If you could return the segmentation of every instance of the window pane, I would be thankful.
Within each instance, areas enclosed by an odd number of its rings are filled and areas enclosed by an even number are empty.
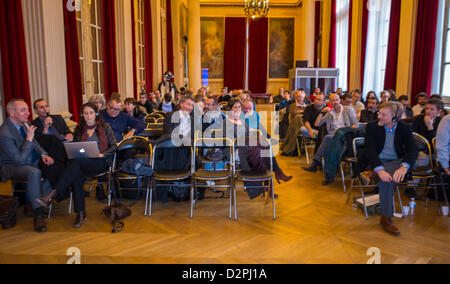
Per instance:
[[[96,0],[97,2],[97,25],[101,27],[103,26],[102,21],[103,23],[102,18],[103,1],[104,0]]]
[[[83,60],[80,60],[81,76],[81,85],[82,93],[84,96],[85,92],[85,86],[84,69],[84,64]]]
[[[445,65],[444,75],[443,80],[444,80],[443,85],[443,91],[442,89],[443,96],[450,96],[450,65]]]
[[[78,45],[80,57],[84,57],[84,55],[82,45],[82,26],[81,22],[77,21],[77,29]]]
[[[100,84],[101,89],[101,93],[103,94],[105,93],[104,70],[104,65],[105,64],[101,63],[97,66],[99,66],[100,80],[99,84]]]
[[[103,55],[103,32],[102,30],[98,30],[98,46],[99,60],[103,60],[104,56]]]
[[[89,0],[90,6],[90,23],[94,25],[96,25],[96,0],[91,0],[90,2]]]
[[[98,60],[97,47],[97,35],[96,28],[92,27],[91,28],[91,33],[92,39],[91,43],[92,51],[92,57],[94,60]]]
[[[99,94],[99,79],[98,68],[98,64],[94,63],[93,62],[93,67],[94,79],[95,83],[94,81],[94,94]]]
[[[448,34],[447,39],[446,47],[446,51],[445,51],[446,53],[445,62],[450,62],[450,43],[449,45],[450,39],[450,34]]]
[[[80,9],[76,11],[76,17],[79,19],[81,19],[82,16],[81,11],[81,0],[76,0],[75,3],[75,7],[77,8],[79,7]]]

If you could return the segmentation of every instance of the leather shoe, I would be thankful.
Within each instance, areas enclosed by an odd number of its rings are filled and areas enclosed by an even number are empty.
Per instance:
[[[291,176],[287,176],[282,172],[276,172],[275,175],[276,181],[277,179],[278,184],[280,184],[280,180],[284,182],[288,182],[292,180],[293,177]]]
[[[395,236],[399,236],[400,234],[400,230],[396,227],[391,219],[387,217],[383,216],[382,215],[380,223],[384,230],[390,234]]]
[[[318,164],[315,160],[312,165],[309,167],[303,167],[302,169],[306,171],[314,173],[317,172]]]
[[[326,186],[334,182],[334,179],[332,179],[327,176],[326,178],[322,183],[323,186]]]
[[[45,208],[49,208],[51,206],[55,199],[57,195],[57,194],[56,190],[52,190],[49,194],[41,198],[39,198],[36,200],[41,206]]]
[[[36,232],[43,233],[47,231],[46,225],[43,216],[39,216],[34,218],[34,231]]]
[[[86,211],[83,211],[78,213],[76,218],[75,220],[74,227],[77,228],[81,228],[86,220],[87,220],[87,215]]]

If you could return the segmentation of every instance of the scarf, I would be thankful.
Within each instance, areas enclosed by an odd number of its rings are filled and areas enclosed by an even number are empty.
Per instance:
[[[109,145],[109,144],[105,129],[100,125],[97,122],[95,125],[91,126],[87,126],[87,125],[84,127],[82,136],[81,141],[84,142],[88,141],[89,137],[88,134],[88,130],[96,129],[96,132],[99,137],[98,138],[100,142],[99,143],[100,153],[104,152],[108,149]]]

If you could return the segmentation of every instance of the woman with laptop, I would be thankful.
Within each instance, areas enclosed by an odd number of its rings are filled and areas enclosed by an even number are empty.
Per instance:
[[[69,157],[71,161],[63,174],[60,178],[55,190],[52,190],[48,195],[36,200],[43,206],[48,208],[55,201],[62,201],[68,196],[69,188],[72,187],[74,202],[74,208],[77,215],[74,225],[75,228],[80,228],[84,223],[87,217],[84,198],[85,194],[83,185],[86,176],[95,176],[106,172],[112,162],[116,146],[116,140],[112,129],[109,124],[106,124],[98,113],[97,107],[93,103],[88,103],[82,106],[81,120],[79,126],[76,128],[74,136],[74,144],[68,144],[67,146],[75,146],[79,154],[75,153],[68,153]],[[92,146],[96,145],[99,148],[92,152]],[[70,148],[66,147],[66,152]],[[74,148],[70,147],[73,151]]]

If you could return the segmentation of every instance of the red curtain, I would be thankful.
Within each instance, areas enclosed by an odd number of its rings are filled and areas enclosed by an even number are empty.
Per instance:
[[[16,98],[24,99],[31,108],[31,104],[29,84],[27,65],[27,60],[22,10],[21,1],[0,0],[0,46],[2,66],[4,101],[5,106],[11,99]]]
[[[82,82],[78,41],[78,37],[76,16],[76,12],[70,12],[66,7],[66,0],[62,0],[63,4],[63,8],[65,31],[65,42],[66,64],[69,110],[72,113],[74,121],[79,122],[79,116],[81,111],[81,107],[83,103],[82,90]]]
[[[330,36],[329,55],[329,67],[331,68],[335,68],[336,66],[336,0],[332,0],[331,22]]]
[[[104,68],[104,76],[105,96],[108,101],[112,93],[118,92],[117,68],[116,49],[115,22],[115,18],[114,1],[104,0],[99,2],[102,3],[103,15],[103,34]]]
[[[315,4],[315,39],[314,58],[314,66],[317,68],[321,67],[319,66],[318,65],[318,60],[320,55],[318,54],[319,50],[319,46],[321,34],[320,28],[321,14],[320,15],[321,9],[321,1],[316,1]]]
[[[390,21],[389,34],[388,49],[386,66],[385,81],[384,87],[386,90],[391,89],[396,89],[397,77],[398,55],[399,36],[400,24],[401,4],[401,0],[392,0],[391,9]]]
[[[347,70],[347,89],[350,90],[350,78],[351,58],[351,48],[352,30],[352,26],[353,6],[353,0],[350,0],[349,3],[349,20],[348,39],[348,50],[347,57],[348,55]]]
[[[416,31],[414,55],[413,73],[411,95],[411,99],[413,106],[416,102],[415,97],[418,93],[423,92],[430,94],[431,90],[435,45],[438,14],[439,0],[419,0]]]
[[[173,40],[172,21],[171,0],[166,0],[166,7],[167,11],[166,15],[167,33],[167,65],[168,71],[171,71],[175,76],[174,69],[174,61],[173,44]]]
[[[361,70],[360,77],[361,87],[361,91],[364,87],[365,63],[366,53],[367,43],[368,25],[369,11],[367,7],[368,7],[368,1],[370,0],[363,0],[363,11],[362,28],[362,32],[361,53]]]
[[[264,18],[259,20],[250,22],[249,33],[249,55],[248,78],[248,89],[253,93],[266,93],[267,89],[268,63],[268,19]]]
[[[137,64],[136,59],[137,61],[136,42],[136,32],[135,11],[134,0],[131,0],[131,11],[132,31],[132,48],[133,68],[133,88],[134,98],[138,100],[137,87]]]
[[[224,58],[224,86],[229,88],[230,90],[237,89],[243,89],[244,87],[245,66],[246,36],[246,18],[225,18],[225,35]]]
[[[153,43],[152,36],[153,38],[151,8],[151,4],[150,0],[144,0],[144,15],[145,45],[145,56],[146,78],[146,88],[148,93],[152,91],[154,82],[153,81]]]

